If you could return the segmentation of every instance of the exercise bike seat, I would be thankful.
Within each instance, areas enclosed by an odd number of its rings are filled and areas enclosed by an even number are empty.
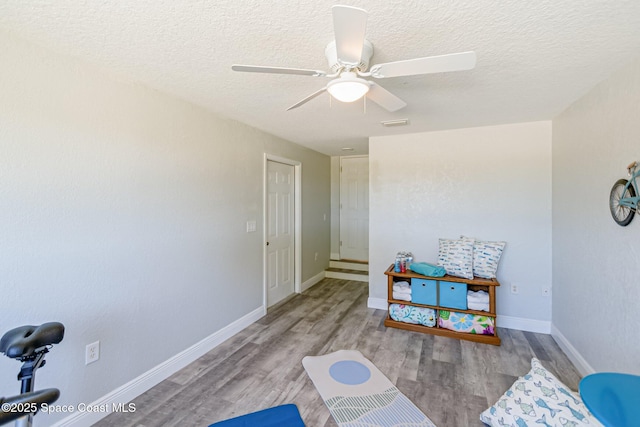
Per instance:
[[[30,404],[34,404],[37,406],[38,410],[41,409],[43,404],[50,404],[56,401],[60,394],[59,390],[54,388],[50,388],[33,392],[25,393],[15,396],[4,398],[0,396],[0,403],[4,409],[6,405],[9,405],[6,410],[0,410],[0,425],[8,423],[28,414],[19,410],[10,410],[13,408],[18,409],[27,408],[31,408]]]
[[[57,322],[49,322],[38,326],[34,326],[28,325],[15,328],[4,334],[0,340],[0,353],[4,353],[8,357],[16,359],[28,358],[33,356],[43,347],[62,342],[64,334],[64,324]]]

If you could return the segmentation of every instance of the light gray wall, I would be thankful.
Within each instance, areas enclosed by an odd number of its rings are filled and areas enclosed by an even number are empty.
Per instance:
[[[626,177],[626,166],[634,160],[640,161],[640,61],[636,61],[597,86],[553,121],[553,323],[556,330],[580,356],[578,362],[585,371],[620,371],[640,374],[640,344],[638,328],[640,309],[640,218],[635,218],[628,227],[619,227],[609,214],[608,199],[611,187],[617,179]]]
[[[329,252],[330,158],[233,121],[221,119],[198,107],[135,84],[119,81],[85,64],[46,51],[5,34],[0,34],[0,94],[0,333],[19,325],[61,320],[67,327],[65,339],[49,353],[47,366],[38,373],[37,388],[56,387],[63,391],[59,404],[90,403],[263,305],[263,210],[264,152],[302,161],[303,181],[303,281],[325,270]],[[12,395],[20,391],[16,377],[19,363],[0,356],[0,395]],[[85,344],[101,340],[101,359],[92,365],[84,366]],[[69,414],[40,415],[40,425],[47,425]],[[258,231],[246,233],[246,220],[257,220]],[[311,262],[316,251],[323,255],[319,262]]]
[[[394,260],[397,251],[412,251],[416,261],[437,262],[438,238],[457,238],[463,234],[485,240],[502,240],[507,242],[497,275],[502,285],[497,292],[497,311],[503,320],[500,326],[510,325],[532,330],[550,329],[551,297],[542,297],[542,287],[551,287],[551,122],[536,122],[519,124],[369,138],[370,176],[370,298],[386,299],[386,277],[382,274]],[[510,294],[509,286],[517,283],[519,294]]]

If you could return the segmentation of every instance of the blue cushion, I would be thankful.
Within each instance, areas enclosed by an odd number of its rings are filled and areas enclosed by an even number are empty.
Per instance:
[[[295,404],[286,404],[252,413],[212,424],[208,427],[305,427],[303,421]]]
[[[605,425],[611,426],[631,427],[638,424],[638,408],[640,404],[640,376],[628,374],[609,372],[602,372],[585,376],[581,381],[579,387],[582,399],[586,406],[592,413],[597,418]]]

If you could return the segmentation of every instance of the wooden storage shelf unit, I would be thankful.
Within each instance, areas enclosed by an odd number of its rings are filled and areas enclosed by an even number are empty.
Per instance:
[[[421,275],[411,271],[404,273],[398,273],[394,271],[393,263],[385,272],[388,278],[388,304],[399,304],[436,309],[438,318],[440,309],[441,310],[485,316],[490,317],[494,319],[494,335],[485,335],[459,332],[439,327],[437,317],[436,320],[436,325],[432,327],[415,324],[396,321],[391,318],[388,313],[384,322],[385,326],[426,333],[436,335],[496,345],[500,345],[500,338],[498,337],[496,323],[496,302],[495,293],[496,287],[501,285],[496,279],[485,279],[479,278],[467,279],[446,275],[443,277],[432,277]],[[393,286],[396,281],[407,281],[411,282],[411,279],[422,279],[443,282],[451,282],[467,284],[467,288],[474,291],[481,290],[488,292],[489,296],[489,311],[465,310],[437,305],[427,305],[406,301],[393,299]]]

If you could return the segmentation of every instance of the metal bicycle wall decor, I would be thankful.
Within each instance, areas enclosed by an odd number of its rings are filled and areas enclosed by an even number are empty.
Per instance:
[[[629,179],[619,179],[613,186],[610,193],[609,204],[611,214],[615,222],[621,226],[627,226],[632,220],[637,211],[640,198],[636,179],[640,174],[640,170],[638,167],[638,162],[635,161],[627,167]]]

